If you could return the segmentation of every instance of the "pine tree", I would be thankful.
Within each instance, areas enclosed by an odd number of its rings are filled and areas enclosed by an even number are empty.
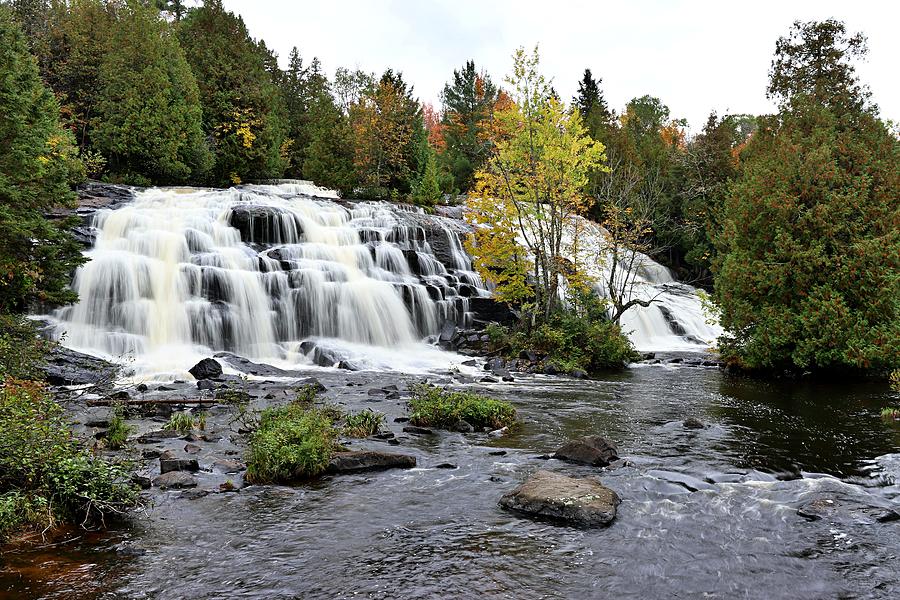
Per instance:
[[[242,18],[224,9],[221,0],[207,0],[202,7],[188,12],[179,25],[179,38],[198,85],[203,109],[204,132],[213,139],[215,162],[211,178],[214,183],[238,182],[251,178],[281,177],[287,164],[288,139],[282,97],[274,82],[271,62],[274,55],[251,39]]]
[[[582,79],[579,83],[577,95],[573,98],[572,103],[579,111],[591,135],[597,135],[602,125],[607,124],[613,117],[603,96],[600,86],[602,79],[595,80],[590,69],[585,69]]]
[[[887,369],[900,367],[900,192],[900,142],[868,103],[868,93],[856,77],[851,59],[866,53],[859,36],[846,37],[842,23],[827,21],[823,23],[796,23],[789,37],[778,40],[769,91],[780,101],[778,114],[764,118],[741,154],[742,173],[732,186],[723,211],[723,230],[717,240],[721,254],[717,263],[715,288],[727,334],[721,341],[722,351],[732,360],[749,368],[837,373],[848,370]]]
[[[25,37],[6,6],[0,5],[0,313],[23,312],[31,302],[61,302],[73,299],[68,285],[71,270],[82,260],[78,246],[64,228],[65,223],[51,223],[41,213],[56,206],[70,204],[75,199],[70,186],[84,176],[75,153],[72,138],[59,124],[59,107],[53,94],[41,81],[35,59],[29,53]]]
[[[324,98],[312,108],[313,116],[310,129],[310,142],[305,152],[303,167],[303,176],[319,185],[340,191],[341,195],[346,198],[351,196],[357,184],[357,174],[354,162],[354,133],[348,117],[328,98]]]
[[[487,74],[477,72],[474,62],[470,60],[459,70],[454,70],[452,80],[445,85],[441,96],[444,107],[444,125],[443,130],[446,147],[444,159],[454,177],[456,187],[462,191],[469,190],[473,184],[474,173],[481,168],[489,157],[491,150],[490,137],[486,134],[487,124],[499,91]]]
[[[112,36],[112,45],[100,69],[101,86],[93,120],[92,147],[106,157],[112,174],[133,182],[145,179],[149,182],[161,184],[202,180],[212,161],[202,129],[202,113],[197,85],[174,33],[156,11],[132,2],[120,10]]]

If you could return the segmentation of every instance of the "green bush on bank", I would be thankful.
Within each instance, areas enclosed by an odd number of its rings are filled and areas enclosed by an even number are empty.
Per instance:
[[[530,329],[521,325],[511,328],[498,325],[489,325],[486,331],[490,338],[493,349],[511,358],[530,352],[543,357],[544,362],[551,363],[561,372],[570,372],[579,369],[593,375],[606,370],[619,369],[640,357],[619,325],[608,320],[599,301],[592,301],[580,314],[570,311],[555,311],[545,322]]]
[[[427,384],[421,384],[412,388],[413,394],[410,400],[410,422],[414,425],[441,428],[453,428],[461,421],[465,421],[474,427],[481,428],[499,429],[514,424],[516,420],[516,410],[511,404],[505,401],[490,398],[470,392],[451,391]]]
[[[101,525],[113,517],[122,515],[137,502],[137,489],[128,482],[128,471],[124,466],[96,457],[75,438],[65,422],[62,409],[39,383],[6,379],[0,390],[0,541],[29,526],[43,529],[64,523],[79,524],[86,527]]]

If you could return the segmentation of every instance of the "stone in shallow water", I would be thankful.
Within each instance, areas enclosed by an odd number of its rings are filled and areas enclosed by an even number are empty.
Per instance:
[[[597,480],[585,478],[574,478],[544,470],[540,470],[530,477],[521,485],[501,498],[498,504],[502,507],[531,517],[551,519],[582,527],[601,527],[610,524],[616,516],[617,508],[621,501],[614,491],[604,486]]]
[[[198,380],[210,379],[214,379],[222,375],[223,371],[219,362],[211,358],[204,358],[191,368],[188,372]]]
[[[889,505],[870,504],[851,498],[845,498],[837,494],[827,497],[821,497],[801,505],[797,511],[798,515],[810,521],[815,521],[824,519],[834,522],[846,522],[860,524],[870,524],[874,522],[885,523],[900,520],[900,513]]]
[[[327,473],[335,474],[364,471],[383,470],[395,468],[412,468],[416,466],[416,457],[402,454],[373,451],[347,451],[345,452],[338,452],[334,454],[326,469]]]
[[[617,448],[600,436],[593,435],[571,440],[565,444],[554,453],[553,458],[566,461],[597,466],[606,466],[611,462],[618,459]]]
[[[196,479],[189,473],[182,471],[172,471],[160,475],[153,479],[153,485],[162,489],[182,489],[196,487],[197,483]]]
[[[193,471],[195,472],[199,470],[199,465],[197,459],[167,458],[160,457],[160,474],[165,474],[169,472],[180,471]]]

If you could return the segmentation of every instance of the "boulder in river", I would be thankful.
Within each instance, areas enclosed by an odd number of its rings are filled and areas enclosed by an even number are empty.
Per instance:
[[[182,489],[196,487],[197,481],[191,474],[184,471],[171,471],[162,474],[153,479],[153,485],[161,489]]]
[[[620,500],[617,494],[594,479],[586,478],[574,478],[541,469],[530,477],[520,486],[503,496],[498,503],[502,507],[531,517],[555,520],[582,527],[599,527],[608,525],[614,520]]]
[[[385,470],[395,468],[412,468],[416,466],[416,457],[402,454],[374,451],[347,451],[334,453],[326,469],[327,473],[336,474],[365,471]]]
[[[869,524],[873,522],[886,523],[900,520],[900,512],[886,503],[869,503],[837,494],[817,498],[800,506],[797,511],[798,515],[810,521],[825,520],[833,522],[845,522],[861,524]]]
[[[580,463],[595,466],[607,466],[611,462],[618,459],[617,448],[600,436],[592,435],[568,441],[554,453],[553,458],[570,462]]]
[[[160,457],[160,470],[161,474],[176,471],[190,471],[195,472],[199,470],[199,465],[197,459],[167,458]]]
[[[188,372],[198,380],[213,379],[221,376],[223,372],[222,368],[219,362],[211,358],[204,358],[191,368]]]

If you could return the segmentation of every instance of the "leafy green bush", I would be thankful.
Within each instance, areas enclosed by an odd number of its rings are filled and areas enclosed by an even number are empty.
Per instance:
[[[128,473],[124,466],[96,457],[75,438],[64,421],[62,409],[39,383],[7,379],[0,390],[0,540],[25,527],[32,526],[45,528],[64,522],[77,523],[87,527],[102,524],[109,518],[122,514],[137,502],[137,489],[128,482]]]
[[[544,362],[552,363],[560,371],[569,372],[579,368],[592,375],[606,370],[621,368],[626,364],[639,358],[632,345],[619,326],[606,318],[601,304],[597,301],[585,306],[584,312],[580,315],[570,311],[557,311],[544,323],[529,330],[524,327],[507,328],[497,325],[489,326],[486,330],[493,348],[510,357],[516,357],[525,352],[532,352],[544,358]]]
[[[426,384],[413,386],[413,395],[410,401],[410,422],[415,425],[442,428],[451,428],[463,420],[475,427],[483,427],[497,429],[514,424],[516,419],[516,409],[508,402],[490,398],[471,392],[456,392]]]
[[[336,447],[337,431],[334,426],[333,415],[326,410],[293,403],[289,405],[265,409],[261,414],[258,427],[251,435],[247,460],[246,479],[253,483],[287,483],[312,477],[324,471]]]
[[[366,409],[360,412],[347,414],[344,419],[343,433],[349,437],[364,438],[377,433],[385,418],[384,414],[372,411],[371,409]]]
[[[42,378],[40,364],[48,348],[51,344],[38,336],[33,323],[24,317],[17,315],[0,314],[0,381],[10,378],[22,380]]]

